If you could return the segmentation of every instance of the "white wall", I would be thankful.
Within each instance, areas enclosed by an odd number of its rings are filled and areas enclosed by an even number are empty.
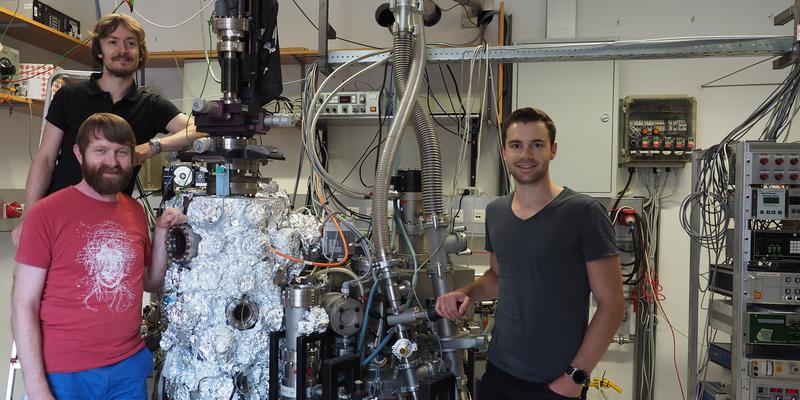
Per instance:
[[[790,27],[772,27],[771,17],[790,5],[788,0],[736,1],[714,0],[697,1],[611,0],[602,2],[583,0],[577,3],[577,37],[616,37],[623,39],[712,35],[790,34]],[[754,58],[627,61],[618,62],[620,98],[630,95],[666,95],[685,94],[698,99],[698,146],[704,148],[717,142],[755,108],[773,88],[768,86],[700,89],[701,84],[755,62]],[[665,202],[661,234],[660,277],[666,299],[663,304],[677,331],[677,363],[685,387],[686,381],[687,326],[689,241],[678,222],[678,204],[689,191],[690,170],[676,171],[678,182],[677,193]],[[27,115],[8,116],[5,109],[0,109],[0,165],[5,172],[0,179],[0,187],[22,188],[29,164],[26,141],[29,120]],[[375,24],[372,16],[379,1],[333,0],[329,20],[342,36],[380,46],[390,44],[390,35]],[[334,174],[344,174],[374,131],[374,126],[338,126],[332,126],[330,138],[331,169]],[[546,0],[506,0],[506,10],[513,15],[514,37],[521,40],[542,39],[545,35]],[[274,129],[264,141],[282,148],[288,161],[272,163],[263,170],[265,175],[275,177],[283,188],[292,190],[298,158],[299,132],[295,129]],[[661,323],[658,333],[656,399],[669,400],[680,398],[672,361],[673,347],[669,329]],[[316,48],[316,33],[289,0],[281,2],[279,25],[282,46]],[[200,21],[193,20],[180,28],[168,31],[145,24],[152,50],[191,50],[200,48]],[[148,18],[165,25],[183,20],[209,1],[184,0],[168,2],[137,2],[137,8]],[[446,14],[439,26],[429,29],[428,40],[462,42],[474,36],[474,29],[460,29],[461,10],[459,6]],[[148,70],[147,83],[171,98],[189,97],[175,69],[164,68],[158,71]],[[781,81],[788,71],[774,71],[765,63],[719,83],[760,83]],[[484,149],[484,164],[478,184],[488,191],[494,190],[495,151],[493,134],[487,130]],[[619,361],[602,363],[598,370],[607,370],[610,378],[625,381],[631,370],[625,349],[619,350],[613,346],[609,358]],[[445,165],[445,189],[449,189],[455,150],[453,136],[442,134]],[[402,167],[414,167],[417,161],[414,140],[405,140],[399,162]],[[12,255],[10,246],[3,242],[0,257],[3,282],[9,282]],[[203,68],[201,64],[189,63],[186,68],[192,90],[199,93],[197,76]],[[0,358],[8,353],[8,328],[0,330]],[[297,0],[316,22],[316,0]],[[284,81],[299,79],[299,69],[296,65],[283,68]],[[287,84],[283,91],[288,98],[299,94],[298,84]],[[632,387],[625,387],[625,393],[610,398],[629,399]],[[333,40],[330,48],[344,48],[353,45]],[[495,23],[487,30],[490,41],[496,37]],[[103,10],[107,11],[117,3],[101,0]],[[0,321],[7,321],[7,307],[0,309]],[[445,9],[453,4],[448,0],[438,0]],[[13,44],[35,55],[36,50]],[[5,364],[0,364],[0,377],[4,377]],[[0,234],[0,241],[8,241],[7,234]],[[624,182],[626,172],[621,171],[619,179]],[[370,76],[371,82],[377,82],[380,76]],[[566,94],[581,88],[565,88]],[[437,74],[431,74],[432,79],[438,83]]]

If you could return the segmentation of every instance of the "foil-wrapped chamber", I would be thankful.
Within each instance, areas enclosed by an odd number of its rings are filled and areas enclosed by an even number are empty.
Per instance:
[[[267,399],[269,387],[269,333],[282,329],[283,305],[280,285],[284,285],[301,272],[304,266],[276,255],[275,250],[293,257],[302,258],[303,248],[314,243],[310,234],[312,223],[305,217],[294,217],[289,208],[286,195],[274,194],[266,197],[196,196],[191,199],[187,211],[187,223],[176,239],[177,247],[190,249],[193,257],[180,258],[182,268],[173,262],[167,272],[164,287],[164,310],[168,324],[160,342],[166,356],[162,372],[164,388],[170,399],[181,400],[222,399]],[[304,321],[304,328],[310,332],[327,328],[327,315],[323,316],[313,310]],[[179,246],[187,236],[193,246]]]

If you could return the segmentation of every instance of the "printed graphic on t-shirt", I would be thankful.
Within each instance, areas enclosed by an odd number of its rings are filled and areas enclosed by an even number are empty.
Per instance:
[[[112,312],[124,312],[132,306],[134,297],[128,278],[133,269],[136,256],[132,242],[132,238],[124,231],[120,225],[112,221],[106,221],[94,226],[81,225],[80,232],[86,239],[86,243],[83,249],[78,253],[76,261],[85,267],[86,275],[77,282],[79,288],[85,289],[82,300],[85,308],[94,311],[99,311],[92,305],[104,305]]]

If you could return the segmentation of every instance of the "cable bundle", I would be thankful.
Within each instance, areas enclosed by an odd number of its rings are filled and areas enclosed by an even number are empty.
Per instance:
[[[766,124],[758,140],[776,142],[780,140],[787,141],[792,121],[800,108],[800,104],[796,102],[800,84],[800,69],[796,64],[786,78],[742,123],[735,128],[718,143],[707,150],[699,161],[698,179],[693,192],[682,201],[681,208],[681,225],[691,238],[715,253],[719,253],[724,250],[724,240],[728,227],[730,218],[728,214],[732,182],[730,173],[733,160],[732,145],[743,138],[754,127],[766,118]],[[690,214],[694,209],[700,212],[702,222],[699,232],[691,228]]]

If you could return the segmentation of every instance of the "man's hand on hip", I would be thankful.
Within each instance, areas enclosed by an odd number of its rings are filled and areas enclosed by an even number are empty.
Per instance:
[[[471,303],[471,298],[467,295],[458,291],[453,291],[438,297],[435,308],[436,312],[441,316],[452,321],[458,320],[467,310]]]
[[[555,393],[565,397],[576,398],[580,396],[583,387],[580,385],[575,383],[571,377],[566,374],[562,374],[559,378],[549,384],[548,388]]]

